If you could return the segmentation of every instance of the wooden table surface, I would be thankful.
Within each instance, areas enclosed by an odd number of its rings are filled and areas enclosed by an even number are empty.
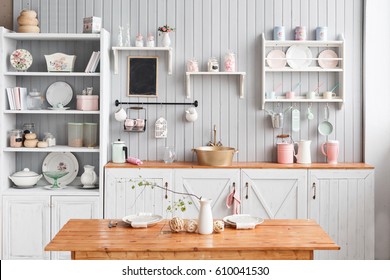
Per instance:
[[[109,220],[98,219],[92,220],[77,220],[73,219],[68,222],[45,248],[46,251],[72,251],[72,259],[313,259],[313,250],[339,250],[340,248],[314,220],[266,220],[254,229],[248,230],[238,230],[226,227],[222,233],[216,233],[209,235],[202,235],[194,233],[171,233],[168,224],[163,221],[149,228],[133,228],[119,219],[116,227],[108,228]]]

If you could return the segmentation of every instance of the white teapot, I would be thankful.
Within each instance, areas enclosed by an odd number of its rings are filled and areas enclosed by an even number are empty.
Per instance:
[[[198,114],[195,108],[196,107],[192,107],[188,108],[185,112],[186,112],[186,120],[190,122],[193,122],[197,120],[198,116]]]

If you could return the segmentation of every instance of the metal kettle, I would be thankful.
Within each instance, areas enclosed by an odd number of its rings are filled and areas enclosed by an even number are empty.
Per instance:
[[[127,153],[127,147],[125,144],[125,142],[118,139],[118,141],[113,142],[112,145],[112,162],[115,163],[125,163],[128,156]]]

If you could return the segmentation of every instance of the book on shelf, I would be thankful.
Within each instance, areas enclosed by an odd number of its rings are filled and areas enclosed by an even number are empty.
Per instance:
[[[95,50],[91,55],[90,59],[85,70],[86,73],[93,73],[95,72],[100,59],[100,51],[95,52]]]
[[[27,92],[27,88],[21,87],[15,87],[11,88],[6,88],[9,105],[10,110],[27,110],[27,97],[28,93]]]

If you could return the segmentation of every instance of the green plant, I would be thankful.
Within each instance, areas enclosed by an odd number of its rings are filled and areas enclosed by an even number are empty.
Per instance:
[[[166,33],[173,32],[175,31],[175,28],[171,27],[166,24],[166,25],[159,27],[158,26],[158,31],[163,33],[168,32]]]
[[[180,198],[176,201],[170,202],[170,204],[167,208],[166,211],[172,213],[179,210],[184,213],[187,209],[187,206],[193,205],[192,201],[188,200],[188,196],[192,196],[199,200],[202,198],[194,194],[182,192],[178,192],[170,189],[167,187],[163,187],[159,185],[155,182],[153,182],[143,179],[140,175],[139,179],[130,179],[130,182],[132,182],[131,188],[135,190],[136,186],[141,187],[145,187],[143,188],[150,187],[151,189],[158,188],[164,190],[165,192],[173,192],[171,193],[182,195],[182,198]],[[142,192],[138,195],[139,197],[142,193]],[[165,195],[166,199],[167,197],[167,193]]]

